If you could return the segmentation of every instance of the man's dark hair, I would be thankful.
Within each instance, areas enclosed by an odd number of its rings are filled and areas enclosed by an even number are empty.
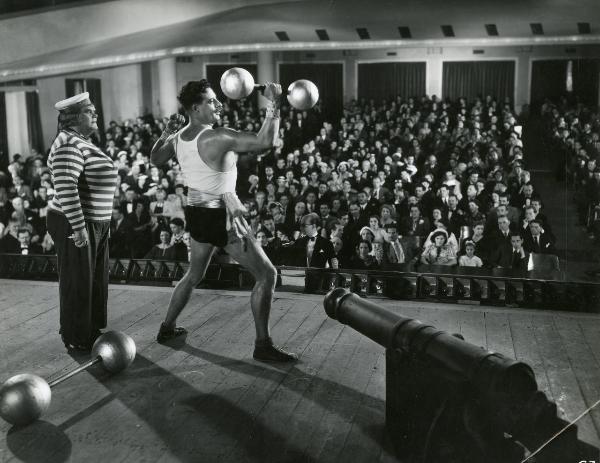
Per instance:
[[[206,79],[203,79],[199,81],[191,81],[185,84],[182,88],[178,97],[179,101],[184,108],[184,109],[188,110],[195,104],[200,104],[203,102],[204,96],[208,88],[212,88],[210,84]]]
[[[180,227],[184,227],[185,225],[184,221],[180,218],[176,217],[172,219],[171,218],[170,224],[172,224]]]

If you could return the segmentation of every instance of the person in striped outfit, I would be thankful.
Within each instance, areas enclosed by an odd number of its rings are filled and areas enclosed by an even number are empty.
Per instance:
[[[51,147],[48,162],[56,194],[48,205],[47,228],[55,243],[59,281],[60,317],[60,334],[67,349],[88,351],[107,323],[108,273],[109,266],[108,243],[114,193],[117,185],[117,170],[111,158],[94,145],[88,137],[97,129],[97,111],[86,92],[54,104],[58,112],[58,133]]]

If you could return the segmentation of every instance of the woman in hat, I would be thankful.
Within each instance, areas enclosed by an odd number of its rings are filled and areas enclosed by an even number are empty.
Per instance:
[[[106,326],[107,318],[108,272],[108,240],[114,193],[117,185],[117,170],[112,159],[92,143],[88,137],[97,129],[97,112],[87,92],[55,103],[55,107],[58,111],[58,133],[51,147],[48,162],[56,192],[48,206],[47,227],[56,247],[59,282],[60,316],[60,334],[67,349],[89,351],[96,338],[101,334],[100,330]]]
[[[431,236],[431,244],[427,245],[426,246],[421,256],[421,263],[428,265],[440,265],[451,266],[456,265],[457,261],[456,254],[453,248],[448,243],[448,233],[444,230],[440,229],[433,232]]]

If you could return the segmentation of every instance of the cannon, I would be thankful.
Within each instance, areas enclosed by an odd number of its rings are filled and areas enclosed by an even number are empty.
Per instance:
[[[404,461],[423,463],[443,462],[448,463],[520,463],[569,424],[557,416],[557,407],[538,388],[533,370],[526,364],[468,343],[458,335],[452,335],[417,320],[403,317],[370,301],[365,300],[343,288],[335,288],[325,296],[324,307],[328,316],[356,330],[386,348],[386,428],[394,444],[397,455]],[[529,462],[548,463],[598,461],[599,452],[597,448],[578,439],[576,426],[572,425],[536,454]]]

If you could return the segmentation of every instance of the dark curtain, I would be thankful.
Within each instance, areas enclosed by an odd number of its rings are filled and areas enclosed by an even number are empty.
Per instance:
[[[6,103],[5,100],[5,92],[0,92],[0,171],[6,172],[9,163],[9,159],[7,135]]]
[[[101,81],[100,79],[85,79],[85,91],[89,92],[90,98],[94,105],[98,114],[98,123],[99,133],[102,139],[104,136],[104,122],[102,102]]]
[[[536,60],[532,62],[532,73],[530,102],[533,107],[538,107],[546,99],[557,102],[566,94],[566,76],[568,60]]]
[[[598,93],[600,66],[600,60],[594,59],[561,59],[559,60],[547,60],[533,61],[532,69],[531,93],[530,98],[532,105],[537,106],[547,99],[557,103],[564,97],[571,103],[579,102],[594,106],[598,104]],[[567,78],[568,64],[571,60],[572,64],[572,77],[573,87],[571,92],[567,91]]]
[[[81,93],[85,91],[85,83],[84,79],[65,79],[66,99],[77,94]]]
[[[40,154],[44,154],[45,142],[44,144],[41,121],[39,102],[39,94],[35,91],[30,92],[26,92],[26,102],[29,138],[29,142],[31,147],[36,149]]]
[[[573,60],[572,74],[573,82],[573,95],[577,101],[581,102],[587,105],[598,106],[598,96],[600,64],[600,60],[583,59]]]
[[[323,116],[330,122],[337,122],[341,116],[343,109],[344,96],[343,89],[344,82],[343,77],[343,64],[339,63],[283,63],[279,65],[279,79],[285,94],[290,84],[295,81],[301,79],[306,79],[311,81],[319,88],[319,98],[320,106]]]
[[[507,97],[514,103],[515,73],[515,61],[466,61],[464,62],[443,62],[443,69],[442,91],[444,99],[449,98],[453,100],[463,97],[471,102],[478,97],[483,97],[490,95],[501,102]]]
[[[405,98],[412,97],[420,97],[426,93],[426,62],[385,62],[383,63],[358,63],[358,98],[372,99],[378,101],[398,96]]]
[[[239,65],[231,64],[206,64],[206,78],[210,83],[219,100],[223,102],[227,100],[221,89],[220,82],[222,76],[224,72],[233,67],[241,67],[247,70],[253,76],[255,83],[259,83],[257,79],[257,65],[253,64],[243,64]],[[256,107],[258,103],[258,94],[255,90],[250,96],[251,103]]]

